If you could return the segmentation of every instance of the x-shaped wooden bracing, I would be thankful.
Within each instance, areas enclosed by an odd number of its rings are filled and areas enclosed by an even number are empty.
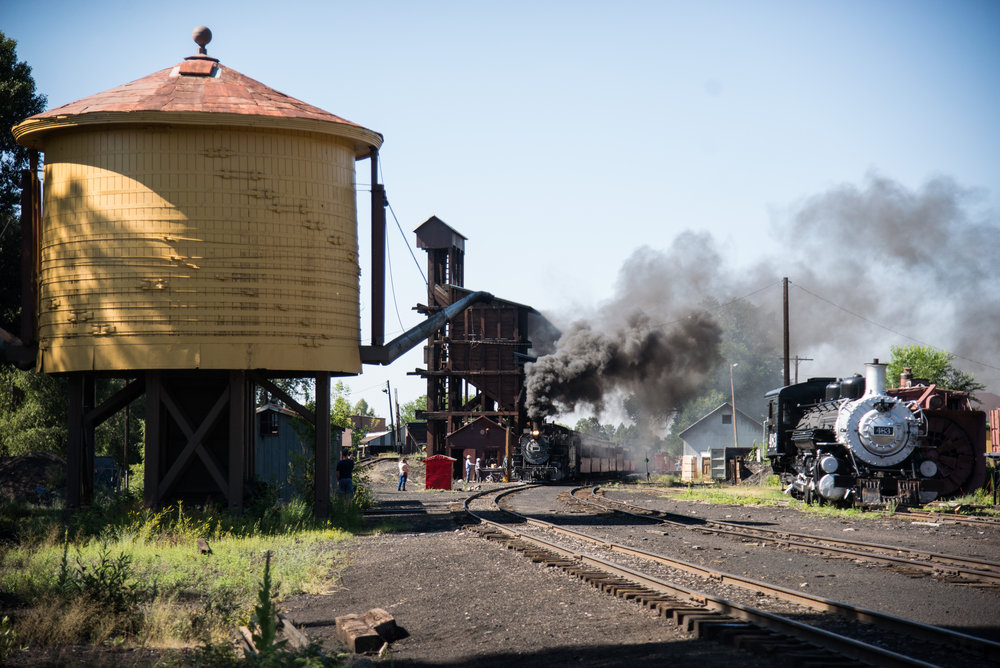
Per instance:
[[[185,467],[193,454],[197,453],[212,477],[226,496],[228,496],[229,486],[210,455],[204,447],[203,441],[229,401],[229,390],[228,385],[198,427],[194,430],[186,417],[164,387],[160,391],[160,401],[166,408],[187,439],[186,444],[159,485],[160,490],[164,492],[169,489]]]

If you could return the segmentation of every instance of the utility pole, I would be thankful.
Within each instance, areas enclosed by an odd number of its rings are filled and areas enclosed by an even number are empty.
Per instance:
[[[789,348],[789,308],[788,285],[788,277],[782,278],[783,292],[783,357],[784,361],[783,372],[783,385],[786,386],[790,385],[790,371]]]
[[[791,358],[795,363],[795,373],[794,380],[796,384],[799,382],[798,364],[802,361],[814,361],[813,358],[802,358],[797,355]],[[780,358],[780,359],[784,360],[789,359],[790,358]],[[786,382],[786,385],[791,383]]]
[[[793,358],[795,362],[795,383],[797,384],[799,381],[799,362],[804,361],[813,361],[813,358],[802,358],[797,355]]]
[[[405,432],[401,420],[398,396],[398,388],[394,391],[395,409],[395,428],[394,433],[398,432],[397,441],[401,443],[401,451],[405,449],[406,445],[405,438]]]
[[[395,451],[396,445],[396,438],[394,426],[392,425],[393,415],[393,406],[391,388],[389,379],[386,382],[386,389],[384,391],[387,395],[389,406],[389,410],[387,418],[387,425],[391,434],[391,446]]]
[[[733,370],[739,363],[733,363],[730,365],[731,387],[732,411],[733,439],[733,444],[734,448],[738,447],[736,410],[735,403],[735,395],[733,377]]]

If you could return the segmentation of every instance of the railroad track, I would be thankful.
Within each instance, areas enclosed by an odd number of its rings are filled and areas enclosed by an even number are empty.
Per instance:
[[[987,516],[963,515],[951,512],[932,512],[907,509],[893,513],[890,517],[906,521],[918,520],[939,523],[950,523],[981,527],[1000,528],[1000,516]]]
[[[605,497],[599,493],[600,487],[573,489],[573,498],[578,502],[661,524],[741,539],[751,539],[769,542],[787,548],[828,556],[880,563],[908,573],[923,572],[948,582],[993,587],[1000,586],[1000,562],[889,545],[844,539],[837,539],[807,534],[748,526],[737,523],[648,509]]]
[[[475,529],[488,539],[498,541],[521,552],[533,561],[561,569],[608,593],[633,600],[657,612],[698,637],[720,641],[796,665],[851,665],[857,662],[878,666],[962,665],[969,661],[1000,662],[1000,644],[946,629],[896,617],[685,562],[666,556],[622,545],[553,523],[518,514],[503,506],[504,499],[526,487],[499,492],[483,492],[466,500],[466,511],[480,523]],[[614,554],[686,572],[719,583],[816,612],[780,614],[692,588],[650,573],[646,570],[589,554],[578,546],[567,545],[562,539],[592,547],[597,546]],[[910,655],[878,646],[886,631],[911,637],[906,644],[914,651]],[[822,619],[829,623],[831,613],[846,621],[846,626],[865,629],[851,634],[800,621],[805,618]],[[491,493],[495,494],[491,507],[471,509]],[[539,535],[539,531],[560,536],[560,542]],[[942,658],[936,663],[925,658],[935,656]],[[874,633],[875,640],[858,639]]]

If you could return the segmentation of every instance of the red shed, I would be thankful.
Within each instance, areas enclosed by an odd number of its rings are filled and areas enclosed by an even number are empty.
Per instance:
[[[424,459],[425,467],[425,489],[433,489],[452,490],[452,466],[456,459],[443,455],[434,455]]]

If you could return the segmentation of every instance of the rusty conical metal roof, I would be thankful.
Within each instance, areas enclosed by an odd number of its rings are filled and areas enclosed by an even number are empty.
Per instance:
[[[219,63],[217,59],[207,56],[204,46],[207,28],[194,29],[200,52],[178,64],[133,81],[27,118],[13,128],[14,136],[22,145],[44,151],[44,138],[49,132],[68,127],[125,123],[151,123],[253,126],[291,129],[337,135],[355,141],[357,157],[365,157],[372,146],[378,148],[383,140],[380,134],[312,105],[286,95]]]

